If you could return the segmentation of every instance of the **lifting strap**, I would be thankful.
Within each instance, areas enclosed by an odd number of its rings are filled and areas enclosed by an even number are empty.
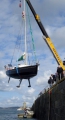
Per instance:
[[[18,67],[16,67],[16,71],[18,75],[19,74]]]
[[[35,61],[37,61],[35,49],[34,41],[32,31],[30,19],[29,15],[28,6],[26,3],[27,7],[27,10],[29,22],[30,30],[32,41],[33,49],[35,57]]]

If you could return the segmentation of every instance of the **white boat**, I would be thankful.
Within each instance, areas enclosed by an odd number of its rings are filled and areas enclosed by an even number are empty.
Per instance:
[[[30,110],[27,110],[27,114],[30,115],[34,115],[34,112]]]
[[[23,108],[21,107],[16,110],[19,111],[23,110]]]

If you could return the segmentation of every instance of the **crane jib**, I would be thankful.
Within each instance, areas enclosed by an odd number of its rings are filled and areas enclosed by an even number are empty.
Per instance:
[[[27,3],[29,7],[32,12],[37,23],[42,32],[44,36],[49,37],[44,27],[41,22],[40,17],[39,17],[37,13],[36,15],[36,13],[30,1],[31,0],[26,0]]]
[[[26,0],[27,3],[30,9],[33,14],[36,21],[43,34],[45,37],[45,41],[49,47],[55,58],[57,62],[63,69],[64,70],[65,70],[65,66],[64,66],[62,61],[59,56],[52,42],[45,29],[42,23],[41,22],[40,17],[39,17],[37,13],[36,15],[36,13],[30,1],[31,0]]]
[[[45,42],[49,45],[48,46],[53,54],[58,64],[60,63],[60,65],[63,69],[64,71],[65,69],[65,68],[62,61],[59,56],[52,42],[50,38],[45,38]]]

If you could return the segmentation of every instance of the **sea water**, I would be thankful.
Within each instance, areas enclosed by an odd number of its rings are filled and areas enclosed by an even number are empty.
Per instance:
[[[18,114],[22,113],[22,111],[17,111],[17,108],[12,108],[14,107],[10,108],[0,108],[0,120],[24,120],[24,119],[25,118],[18,118]],[[25,119],[25,120],[35,120],[37,119],[32,119],[28,118],[30,119]]]

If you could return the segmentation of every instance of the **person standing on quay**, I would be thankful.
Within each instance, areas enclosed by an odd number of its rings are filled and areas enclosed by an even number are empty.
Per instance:
[[[64,77],[63,72],[63,70],[61,66],[60,65],[57,67],[57,71],[59,80],[60,80]]]

